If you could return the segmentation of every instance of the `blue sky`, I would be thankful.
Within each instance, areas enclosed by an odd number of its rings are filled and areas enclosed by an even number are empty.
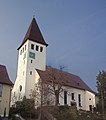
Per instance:
[[[14,81],[16,77],[18,57],[18,53],[17,49],[21,43],[23,39],[34,14],[45,40],[49,45],[47,48],[47,65],[51,65],[55,67],[59,68],[60,65],[65,66],[65,70],[69,72],[73,73],[81,77],[92,89],[96,90],[96,77],[100,69],[101,70],[106,70],[106,13],[106,0],[16,0],[0,0],[0,64],[6,65],[7,69],[8,69],[9,75],[12,81]]]

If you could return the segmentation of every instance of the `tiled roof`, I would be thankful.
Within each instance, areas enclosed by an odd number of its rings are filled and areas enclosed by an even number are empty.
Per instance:
[[[0,83],[4,84],[13,85],[13,84],[10,80],[8,75],[6,67],[2,65],[0,65]]]
[[[59,84],[63,84],[61,85],[66,86],[80,89],[85,90],[87,90],[91,92],[97,94],[90,88],[89,88],[87,84],[82,80],[81,79],[81,78],[75,75],[61,70],[48,66],[47,65],[46,71],[42,71],[37,69],[37,71],[40,76],[42,80],[47,82],[48,81],[54,80],[55,82],[59,82]]]
[[[31,23],[26,34],[22,43],[18,49],[19,51],[19,49],[28,39],[35,42],[48,46],[48,45],[45,41],[42,35],[37,23],[35,19],[36,18],[33,18]]]

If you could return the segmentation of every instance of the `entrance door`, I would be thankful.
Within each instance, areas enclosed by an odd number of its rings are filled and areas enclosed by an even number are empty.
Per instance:
[[[4,117],[6,117],[6,107],[4,110]]]
[[[89,105],[89,110],[92,111],[92,105]]]

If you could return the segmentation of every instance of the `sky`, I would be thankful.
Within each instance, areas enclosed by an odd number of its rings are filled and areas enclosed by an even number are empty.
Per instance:
[[[0,64],[5,65],[8,71],[10,79],[14,82],[16,78],[18,59],[18,51],[17,49],[20,45],[32,20],[34,14],[36,19],[45,40],[49,45],[47,48],[47,65],[50,65],[59,68],[59,66],[64,66],[64,70],[79,76],[82,80],[86,82],[92,89],[96,91],[96,77],[101,70],[106,70],[106,0],[0,0]]]

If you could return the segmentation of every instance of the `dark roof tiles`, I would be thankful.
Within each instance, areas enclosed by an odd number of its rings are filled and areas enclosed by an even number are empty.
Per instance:
[[[8,75],[6,67],[4,65],[0,65],[0,83],[5,84],[7,84],[12,86],[13,84],[10,80]]]
[[[35,19],[36,18],[33,18],[31,23],[26,34],[22,43],[18,49],[19,51],[20,48],[28,39],[35,42],[48,46],[48,45],[45,41],[42,35],[37,23]]]
[[[65,86],[67,86],[80,89],[87,90],[93,93],[96,93],[90,88],[89,88],[87,84],[82,80],[81,79],[81,78],[75,75],[61,70],[48,66],[47,65],[46,71],[37,70],[38,73],[43,81],[51,81],[49,80],[53,77],[52,81],[53,79],[55,82],[59,82],[61,84]]]

